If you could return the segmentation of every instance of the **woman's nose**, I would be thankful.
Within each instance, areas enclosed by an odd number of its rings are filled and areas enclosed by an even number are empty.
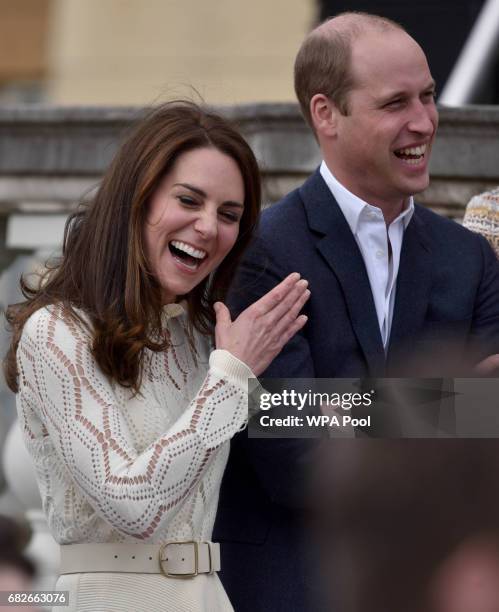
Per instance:
[[[195,230],[200,234],[206,239],[211,239],[216,237],[218,229],[218,221],[216,213],[208,211],[202,211],[197,219],[195,223]]]

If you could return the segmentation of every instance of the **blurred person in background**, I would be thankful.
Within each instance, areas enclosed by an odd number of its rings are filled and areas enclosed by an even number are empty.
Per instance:
[[[294,273],[232,322],[223,300],[240,256],[251,239],[260,208],[260,179],[256,158],[240,134],[223,118],[186,101],[159,106],[140,122],[114,158],[92,203],[69,219],[61,259],[48,266],[37,287],[22,283],[26,301],[10,307],[7,316],[13,330],[12,346],[5,362],[8,385],[16,392],[20,426],[34,462],[44,508],[52,534],[61,545],[61,573],[55,589],[69,592],[69,611],[89,610],[215,612],[233,610],[216,572],[220,569],[219,546],[211,541],[221,479],[229,451],[229,439],[248,422],[247,381],[264,370],[287,341],[307,320],[299,313],[308,296],[307,283]]]
[[[335,440],[333,444],[324,444],[317,459],[315,479],[315,524],[317,541],[321,551],[323,579],[329,593],[327,609],[352,612],[496,612],[499,608],[499,494],[497,486],[499,459],[496,439],[431,440],[365,440]]]
[[[470,230],[483,236],[489,243],[494,250],[496,257],[499,257],[499,187],[474,196],[467,204],[463,220],[463,226]],[[499,355],[492,355],[483,361],[477,368],[477,373],[481,375],[494,376],[499,376]]]
[[[474,196],[467,205],[463,221],[463,226],[484,236],[492,246],[497,256],[499,256],[499,187]]]
[[[29,592],[32,586],[32,582],[35,575],[35,568],[32,562],[24,555],[24,551],[30,539],[31,535],[30,531],[26,524],[21,524],[9,517],[0,515],[0,591],[3,594],[16,591]],[[16,610],[23,612],[31,612],[35,609],[33,607],[16,605]],[[4,606],[0,605],[0,611],[5,611],[12,610],[12,606]]]

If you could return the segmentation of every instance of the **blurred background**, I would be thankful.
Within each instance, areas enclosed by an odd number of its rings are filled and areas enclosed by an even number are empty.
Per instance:
[[[295,102],[292,73],[295,55],[306,33],[326,17],[345,10],[362,10],[386,16],[400,22],[425,49],[441,98],[441,125],[431,164],[432,184],[418,200],[440,213],[460,221],[466,204],[472,196],[499,183],[499,0],[328,0],[79,0],[0,0],[0,310],[20,299],[18,288],[20,274],[34,269],[59,248],[65,219],[81,198],[92,194],[121,137],[144,106],[184,96],[222,107],[222,111],[239,123],[260,161],[263,174],[265,204],[270,204],[301,182],[321,161],[315,142],[303,122]],[[14,517],[33,533],[26,552],[38,569],[38,584],[49,588],[57,569],[57,549],[47,531],[34,481],[15,421],[15,401],[0,379],[0,513]],[[0,329],[0,351],[4,355],[9,338],[3,320]]]
[[[1,104],[43,102],[53,104],[143,105],[180,93],[183,87],[194,87],[207,102],[217,104],[294,101],[291,73],[297,48],[308,30],[324,18],[346,10],[363,10],[384,15],[402,23],[424,48],[439,88],[443,87],[486,0],[421,0],[414,2],[399,0],[281,0],[244,2],[231,0],[73,0],[0,0],[0,100]],[[474,101],[482,103],[498,103],[497,55],[484,87]]]
[[[1,0],[0,61],[0,95],[3,102],[45,102],[53,104],[146,105],[173,95],[180,95],[193,86],[207,102],[229,104],[244,102],[293,100],[291,73],[296,49],[304,34],[318,19],[318,7],[310,0],[284,0],[245,2],[222,0],[207,2],[195,0]]]

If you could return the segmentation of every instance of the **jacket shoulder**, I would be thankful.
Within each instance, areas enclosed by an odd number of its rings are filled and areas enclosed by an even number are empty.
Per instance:
[[[299,188],[292,191],[275,203],[270,205],[262,212],[261,219],[261,223],[262,227],[271,226],[278,223],[281,224],[283,219],[286,219],[294,217],[298,215],[303,215],[303,203],[300,194]]]
[[[415,204],[415,215],[419,222],[424,224],[426,230],[435,235],[437,239],[441,240],[448,237],[454,240],[461,240],[479,243],[482,237],[478,234],[464,227],[458,222],[443,216],[419,204]]]

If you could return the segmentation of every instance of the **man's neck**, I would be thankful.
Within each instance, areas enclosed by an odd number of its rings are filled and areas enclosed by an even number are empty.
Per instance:
[[[404,211],[408,204],[408,199],[405,199],[393,205],[386,204],[373,204],[379,207],[382,211],[384,217],[385,223],[387,227]]]
[[[325,159],[325,162],[330,172],[334,177],[343,187],[366,203],[377,207],[382,211],[387,228],[404,210],[408,206],[409,198],[398,198],[391,200],[381,200],[372,194],[365,193],[355,185],[345,176],[344,177],[339,168],[335,168],[334,164]]]

